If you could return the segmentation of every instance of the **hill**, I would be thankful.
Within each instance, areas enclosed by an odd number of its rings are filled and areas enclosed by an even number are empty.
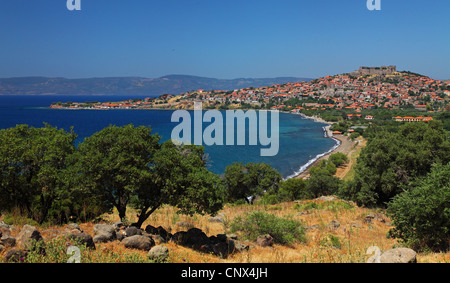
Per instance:
[[[333,263],[364,263],[373,255],[365,253],[370,246],[376,246],[385,251],[399,245],[398,241],[385,237],[391,227],[390,220],[385,214],[383,210],[358,207],[354,204],[331,197],[324,197],[319,199],[282,203],[275,205],[242,205],[225,207],[219,217],[178,215],[176,208],[168,206],[158,211],[145,223],[144,227],[150,226],[157,227],[159,232],[166,231],[172,234],[182,231],[187,231],[194,227],[202,231],[209,237],[225,234],[229,230],[230,224],[238,218],[254,212],[262,212],[275,215],[281,219],[293,219],[301,222],[305,229],[306,241],[284,245],[275,243],[265,247],[257,242],[246,240],[240,232],[234,235],[228,234],[239,242],[246,248],[240,252],[236,252],[225,259],[218,256],[178,244],[172,240],[165,241],[161,236],[149,235],[144,231],[139,232],[155,239],[154,244],[169,248],[167,262],[172,263]],[[148,250],[139,250],[125,247],[123,240],[116,239],[104,242],[96,241],[94,250],[81,249],[81,261],[94,263],[147,262]],[[56,247],[52,257],[47,256],[27,258],[27,262],[67,262],[64,247],[60,247],[67,242],[56,240],[69,234],[98,235],[95,228],[97,223],[87,222],[76,225],[72,224],[61,226],[41,227],[32,223],[39,231],[48,247]],[[449,262],[450,253],[418,253],[417,263]],[[19,233],[23,228],[24,223],[9,214],[0,219],[14,225],[15,229],[2,229],[5,231],[10,230],[8,235],[19,239]],[[100,224],[120,223],[117,213],[103,215]],[[6,247],[5,251],[0,251],[0,262],[4,261],[10,250],[16,250],[20,247]]]
[[[31,77],[4,78],[0,79],[0,94],[5,95],[45,95],[49,94],[64,95],[118,95],[157,96],[165,94],[178,94],[183,92],[201,89],[208,90],[231,90],[252,87],[257,87],[301,81],[307,81],[312,80],[307,78],[282,77],[274,78],[251,78],[221,79],[182,75],[170,75],[157,78],[127,77],[92,78],[72,79],[63,78]]]

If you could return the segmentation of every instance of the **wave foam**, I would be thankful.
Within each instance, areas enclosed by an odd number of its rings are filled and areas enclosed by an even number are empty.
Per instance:
[[[311,159],[305,164],[298,169],[300,170],[295,171],[295,172],[284,179],[285,180],[287,180],[295,177],[302,173],[306,170],[316,161],[320,158],[332,152],[341,145],[341,141],[335,138],[331,137],[329,138],[331,138],[337,142],[331,149],[326,152],[319,154],[313,158]],[[324,126],[325,136],[326,137],[327,137],[326,130]]]

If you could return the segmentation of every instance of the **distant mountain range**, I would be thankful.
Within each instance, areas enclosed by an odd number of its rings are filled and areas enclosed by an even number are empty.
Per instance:
[[[261,87],[300,81],[310,81],[310,78],[281,77],[275,78],[253,78],[221,79],[184,75],[169,75],[158,78],[126,77],[92,78],[77,79],[36,77],[0,78],[0,95],[47,95],[51,94],[60,95],[125,95],[148,96],[159,96],[165,94],[178,94],[189,91],[201,89],[208,90],[231,90],[252,87]]]

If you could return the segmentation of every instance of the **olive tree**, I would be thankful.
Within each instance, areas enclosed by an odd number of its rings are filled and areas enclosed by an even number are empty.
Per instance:
[[[39,223],[43,223],[46,219],[50,210],[57,200],[61,200],[65,193],[66,188],[63,175],[67,166],[66,158],[75,151],[74,141],[76,137],[72,130],[68,132],[46,124],[41,128],[30,127],[26,125],[19,125],[13,128],[0,130],[0,209],[4,211],[17,208]]]

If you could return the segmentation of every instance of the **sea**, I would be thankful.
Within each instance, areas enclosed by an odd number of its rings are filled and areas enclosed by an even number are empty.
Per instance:
[[[174,127],[180,123],[171,121],[173,110],[150,110],[128,109],[98,110],[79,110],[49,109],[52,102],[76,102],[97,101],[101,102],[120,101],[144,97],[129,96],[61,95],[0,95],[0,129],[10,128],[20,124],[25,124],[35,127],[42,127],[46,123],[70,132],[71,126],[78,136],[75,142],[77,144],[81,142],[86,138],[110,125],[122,126],[130,124],[137,126],[150,126],[153,132],[161,136],[161,142],[169,140]],[[338,146],[338,141],[332,138],[327,137],[324,128],[325,124],[314,121],[296,114],[279,113],[279,151],[275,156],[261,156],[261,145],[214,145],[210,146],[204,145],[208,163],[208,169],[217,174],[223,174],[227,166],[237,162],[245,164],[250,162],[257,163],[262,162],[267,163],[281,173],[284,179],[289,179],[304,171],[309,165],[322,156],[330,152]],[[209,123],[203,123],[203,128],[207,127]]]

